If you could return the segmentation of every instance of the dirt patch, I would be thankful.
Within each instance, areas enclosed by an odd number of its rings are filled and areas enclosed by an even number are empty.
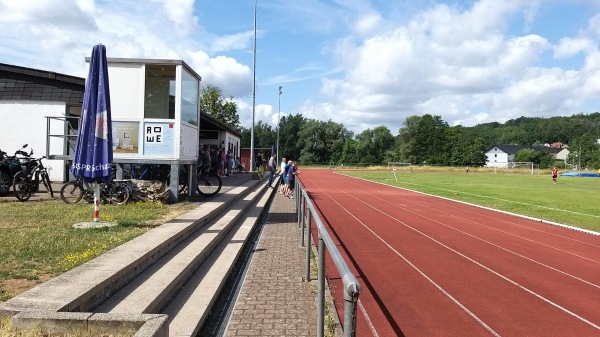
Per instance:
[[[38,285],[47,281],[53,277],[46,275],[39,275],[39,279],[35,280],[19,279],[8,279],[0,281],[0,304],[16,296],[33,288]]]

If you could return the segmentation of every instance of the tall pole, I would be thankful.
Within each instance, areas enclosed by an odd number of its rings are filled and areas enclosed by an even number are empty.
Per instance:
[[[276,150],[277,154],[277,163],[279,163],[281,157],[280,156],[279,137],[280,121],[280,117],[281,107],[280,109],[281,104],[282,86],[279,86],[278,97],[278,112],[277,131],[277,146]]]
[[[256,46],[257,38],[256,40],[257,32],[256,25],[257,19],[257,0],[254,0],[254,36],[253,59],[253,83],[252,106],[252,121],[251,136],[250,167],[250,171],[253,172],[255,168],[254,161],[254,137],[255,115],[256,89]]]

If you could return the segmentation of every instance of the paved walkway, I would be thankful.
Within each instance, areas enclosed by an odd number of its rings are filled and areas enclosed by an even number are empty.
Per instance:
[[[311,291],[312,284],[303,282],[305,251],[300,242],[301,233],[298,227],[294,201],[280,195],[276,193],[272,203],[268,219],[263,228],[248,271],[226,332],[224,336],[316,336],[316,320],[317,312],[315,298],[315,292]]]

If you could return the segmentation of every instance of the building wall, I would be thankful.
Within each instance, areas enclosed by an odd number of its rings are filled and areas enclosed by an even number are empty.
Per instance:
[[[111,112],[113,120],[125,119],[127,120],[134,119],[141,120],[144,115],[144,80],[145,76],[142,65],[138,64],[111,64],[108,69],[109,75],[109,81],[111,105]]]
[[[33,157],[37,158],[46,155],[46,137],[47,121],[45,117],[49,116],[54,117],[65,117],[66,103],[61,102],[17,101],[4,101],[0,100],[0,116],[2,116],[2,121],[0,124],[0,149],[12,155],[16,150],[21,148],[24,144],[28,144],[26,151],[34,150]],[[49,169],[49,176],[52,181],[63,181],[66,171],[65,166],[65,162],[61,160],[48,160],[44,159],[42,164]],[[63,153],[63,139],[59,138],[53,139],[51,136],[50,147],[50,153]],[[61,123],[51,123],[51,127],[50,134],[64,134],[63,128]]]
[[[513,161],[514,155],[510,155],[506,153],[499,149],[492,149],[485,153],[486,159],[486,167],[506,167],[507,162]]]
[[[568,155],[570,152],[568,149],[565,148],[556,154],[556,159],[559,160],[566,161],[566,159]]]

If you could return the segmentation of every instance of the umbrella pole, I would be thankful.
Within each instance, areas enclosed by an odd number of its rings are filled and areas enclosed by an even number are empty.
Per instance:
[[[94,191],[94,222],[98,222],[99,221],[100,203],[100,184],[99,182],[95,182]]]

